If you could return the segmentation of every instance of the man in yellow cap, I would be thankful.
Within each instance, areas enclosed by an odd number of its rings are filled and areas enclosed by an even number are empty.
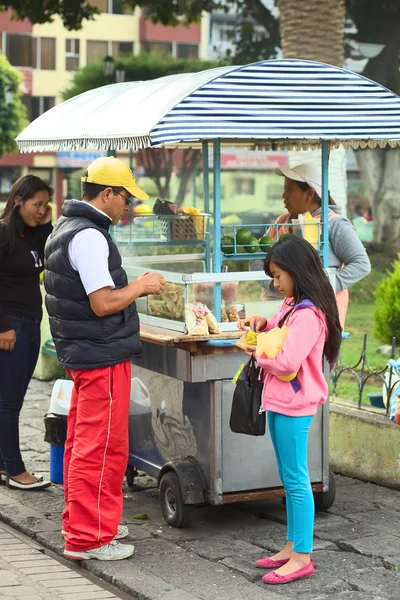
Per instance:
[[[45,273],[46,305],[59,362],[74,382],[64,457],[65,508],[63,514],[63,532],[65,536],[65,556],[75,559],[121,560],[134,554],[134,546],[116,541],[128,535],[127,527],[119,526],[123,506],[122,484],[128,458],[128,420],[131,376],[129,359],[141,353],[138,316],[135,301],[138,297],[161,293],[166,281],[159,273],[147,273],[130,284],[121,263],[121,256],[108,231],[110,224],[116,224],[128,208],[132,197],[146,200],[149,196],[138,187],[131,171],[123,161],[109,157],[93,161],[82,177],[82,201],[68,200],[63,204],[62,215],[56,224],[45,248]]]

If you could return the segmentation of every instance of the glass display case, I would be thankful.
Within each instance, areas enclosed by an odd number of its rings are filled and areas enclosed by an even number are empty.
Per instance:
[[[268,318],[274,314],[282,302],[282,297],[274,293],[271,287],[272,280],[261,271],[253,272],[221,273],[217,274],[207,273],[195,273],[187,274],[154,269],[163,274],[167,282],[162,294],[157,296],[153,295],[138,299],[136,303],[140,315],[141,323],[165,328],[171,330],[187,333],[185,318],[185,307],[190,303],[201,303],[214,313],[215,286],[219,285],[221,289],[221,319],[220,324],[222,331],[234,331],[238,328],[236,324],[239,319],[254,315],[262,315]],[[147,268],[130,266],[123,262],[129,281],[133,281],[148,270]]]

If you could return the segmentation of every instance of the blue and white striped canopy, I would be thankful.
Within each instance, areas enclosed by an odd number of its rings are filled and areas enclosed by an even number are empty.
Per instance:
[[[264,61],[240,67],[223,67],[193,74],[175,75],[144,82],[116,84],[92,90],[54,107],[29,125],[16,139],[21,152],[85,148],[117,149],[195,145],[204,140],[220,139],[224,143],[232,145],[241,143],[251,147],[309,148],[319,146],[322,139],[331,140],[333,148],[340,144],[356,147],[395,146],[400,145],[400,98],[382,86],[350,71],[320,63],[293,59]]]

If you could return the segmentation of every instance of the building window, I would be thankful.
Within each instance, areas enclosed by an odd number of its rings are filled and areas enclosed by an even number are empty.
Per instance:
[[[222,26],[216,27],[216,32],[217,40],[221,42],[232,42],[235,38],[235,28],[231,26],[227,25],[229,26]]]
[[[36,58],[36,38],[33,38],[29,35],[6,34],[6,51],[5,53],[11,65],[19,67],[32,67]]]
[[[143,45],[145,52],[155,52],[159,53],[163,55],[171,55],[172,53],[172,43],[166,42],[144,42]]]
[[[98,8],[99,11],[103,13],[118,14],[133,14],[132,8],[124,7],[122,0],[90,0],[89,4]]]
[[[255,191],[255,179],[253,178],[236,178],[235,180],[235,184],[236,194],[239,195],[254,195]]]
[[[38,57],[39,65],[36,66],[37,69],[48,70],[55,70],[56,41],[55,38],[37,38],[38,42]]]
[[[132,54],[133,52],[133,42],[112,42],[112,57],[116,57],[122,54],[127,53]]]
[[[28,67],[45,70],[55,70],[55,46],[56,42],[55,38],[36,38],[29,35],[6,34],[6,50],[5,54],[12,65],[18,67]]]
[[[108,13],[109,0],[90,0],[89,4],[92,6],[96,7],[99,11],[104,13]]]
[[[55,106],[55,97],[51,97],[35,96],[25,95],[23,101],[27,108],[28,117],[31,122],[51,108]]]
[[[108,41],[87,41],[87,63],[93,62],[103,58],[108,55]]]
[[[66,39],[66,50],[65,54],[66,64],[66,70],[70,71],[74,71],[79,69],[80,40],[78,39]]]
[[[177,58],[188,59],[197,59],[199,55],[199,49],[197,44],[190,44],[178,43],[177,46],[176,56]]]

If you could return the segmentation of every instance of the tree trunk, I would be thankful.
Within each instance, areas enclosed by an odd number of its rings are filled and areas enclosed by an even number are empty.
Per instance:
[[[368,149],[357,151],[356,155],[368,197],[372,204],[374,223],[374,243],[384,250],[396,251],[400,250],[400,150],[388,147],[383,149]]]
[[[387,147],[383,149],[378,148],[374,149],[357,150],[356,155],[362,179],[365,185],[369,199],[371,203],[374,221],[374,243],[379,246],[382,251],[400,251],[400,149]],[[363,75],[383,85],[398,94],[400,93],[400,73],[399,69],[400,41],[397,23],[389,27],[386,38],[386,46],[378,56],[368,61],[364,70]]]
[[[279,0],[280,20],[280,26],[283,54],[284,58],[293,58],[311,60],[323,62],[337,66],[343,66],[344,60],[343,30],[345,11],[344,0]]]
[[[186,195],[188,184],[191,179],[193,175],[193,171],[199,167],[200,160],[201,156],[201,151],[188,148],[184,150],[183,157],[183,161],[182,168],[180,172],[179,185],[178,191],[175,200],[176,205],[180,207],[183,203]]]
[[[160,149],[152,149],[142,150],[138,152],[139,163],[143,165],[146,171],[146,174],[156,185],[159,197],[163,199],[169,199],[170,191],[170,183],[173,167],[173,150],[162,148]]]
[[[279,0],[280,18],[280,27],[282,43],[283,57],[318,61],[342,67],[344,63],[344,51],[343,36],[345,11],[344,0],[304,0],[300,2],[296,0]],[[347,201],[346,152],[342,147],[330,153],[329,179],[330,193],[337,203],[345,208]],[[321,151],[310,151],[293,151],[289,153],[289,160],[291,165],[306,163],[321,165]]]

